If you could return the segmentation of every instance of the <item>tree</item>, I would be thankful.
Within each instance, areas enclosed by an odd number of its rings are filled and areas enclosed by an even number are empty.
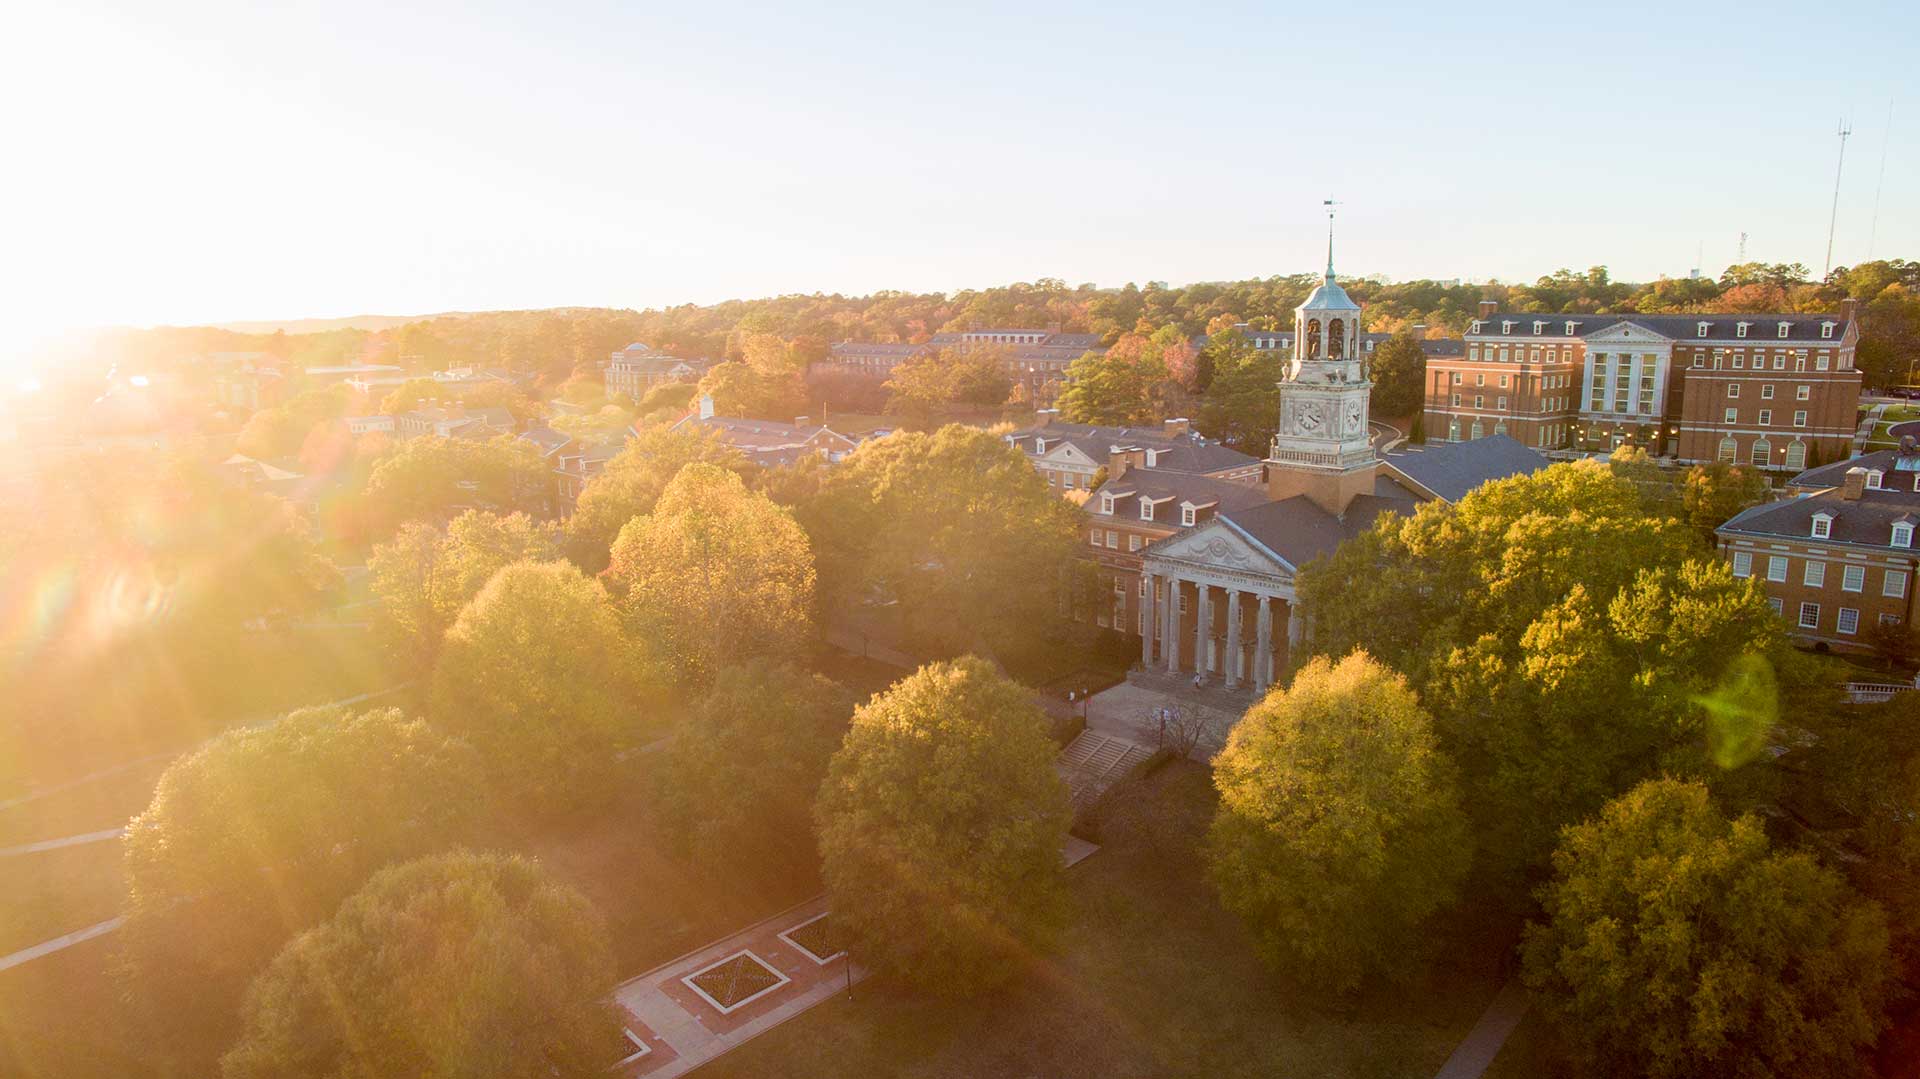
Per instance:
[[[558,556],[554,528],[538,524],[521,512],[504,517],[471,509],[450,521],[444,533],[417,521],[403,526],[390,542],[376,546],[367,564],[372,594],[380,601],[374,614],[374,628],[389,653],[418,678],[430,675],[445,633],[460,612],[500,568],[522,561],[549,561]]]
[[[934,433],[902,432],[864,444],[829,473],[820,495],[798,506],[796,513],[814,543],[824,613],[868,605],[897,613],[907,644],[929,654],[954,655],[972,651],[1004,658],[1029,654],[1062,631],[1060,599],[1076,560],[1080,515],[1052,492],[1019,451],[988,431],[951,424]]]
[[[1413,414],[1424,408],[1426,372],[1425,354],[1412,332],[1402,331],[1380,346],[1372,354],[1368,365],[1373,385],[1370,402],[1372,410],[1377,416],[1400,417]]]
[[[544,564],[521,563],[502,568],[461,612],[448,632],[432,685],[432,715],[441,727],[464,737],[476,748],[497,789],[535,810],[561,812],[604,795],[615,753],[635,733],[650,704],[642,694],[657,682],[653,661],[624,638],[619,619],[602,586],[563,561]]]
[[[662,825],[679,846],[689,847],[705,860],[737,859],[786,864],[813,860],[812,837],[807,827],[810,806],[845,730],[853,702],[834,683],[794,668],[759,661],[721,668],[667,749],[664,767],[657,771]]]
[[[923,667],[858,709],[844,743],[833,759],[815,809],[822,862],[835,919],[859,960],[938,993],[964,994],[1004,981],[1049,942],[1065,920],[1060,852],[1069,818],[1065,786],[1053,769],[1054,746],[1030,691],[999,675],[982,659],[968,657]]]
[[[540,1075],[591,1077],[604,1074],[621,1046],[618,1020],[608,999],[614,987],[614,966],[607,928],[586,898],[525,857],[455,852],[393,866],[376,875],[329,920],[288,945],[252,988],[246,1001],[244,1034],[220,1062],[222,1079],[372,1079],[381,1075],[490,1079]]]
[[[1525,931],[1525,979],[1550,1019],[1596,1074],[1666,1076],[1854,1076],[1868,1073],[1861,1056],[1884,1024],[1883,1007],[1891,976],[1886,919],[1877,905],[1859,898],[1840,876],[1803,851],[1773,852],[1756,816],[1729,820],[1713,807],[1704,785],[1664,779],[1645,782],[1604,808],[1597,819],[1569,828],[1554,858],[1555,877],[1541,892],[1543,920]]]
[[[405,522],[414,520],[438,522],[471,507],[509,513],[515,511],[538,512],[550,483],[550,468],[533,445],[506,435],[487,441],[432,437],[406,439],[374,466],[361,500],[375,536],[389,536]]]
[[[697,387],[694,383],[676,382],[656,385],[649,389],[639,403],[638,410],[640,416],[645,417],[658,413],[676,414],[683,413],[690,407],[697,392]]]
[[[1688,522],[1708,545],[1714,544],[1714,530],[1742,511],[1767,500],[1771,491],[1766,477],[1759,469],[1718,462],[1711,464],[1693,466],[1686,474],[1681,485],[1682,508]]]
[[[1160,388],[1168,379],[1168,371],[1158,350],[1148,347],[1142,339],[1123,339],[1105,353],[1088,352],[1070,363],[1067,370],[1068,385],[1057,398],[1062,417],[1073,422],[1106,425],[1121,425],[1156,422],[1160,417]]]
[[[792,656],[811,642],[811,613],[815,575],[808,537],[789,513],[763,494],[748,490],[738,474],[714,464],[699,462],[685,466],[664,489],[651,514],[628,521],[614,542],[606,579],[617,590],[630,624],[647,626],[666,647],[676,674],[682,680],[703,681],[719,664],[760,656]]]
[[[391,708],[355,714],[331,707],[298,711],[274,726],[230,730],[171,766],[160,778],[152,804],[130,822],[122,844],[128,887],[127,920],[119,937],[130,983],[161,1029],[225,1022],[249,979],[297,932],[324,917],[380,866],[456,842],[481,808],[480,766],[472,749]]]
[[[567,556],[589,573],[598,573],[607,566],[612,543],[629,520],[650,513],[661,493],[686,464],[698,462],[717,464],[747,476],[753,468],[737,450],[720,441],[716,434],[700,427],[678,430],[651,426],[629,441],[586,486],[564,528]]]
[[[1438,750],[1432,723],[1403,679],[1361,651],[1335,664],[1317,656],[1296,675],[1289,689],[1272,691],[1236,724],[1213,768],[1221,799],[1208,839],[1209,871],[1225,905],[1246,920],[1267,963],[1308,984],[1345,994],[1373,975],[1411,976],[1430,916],[1453,903],[1472,852],[1451,762]]]
[[[1278,385],[1283,373],[1277,354],[1255,350],[1236,330],[1209,340],[1202,360],[1210,365],[1211,378],[1198,410],[1199,428],[1243,452],[1265,457],[1276,429],[1279,407]]]

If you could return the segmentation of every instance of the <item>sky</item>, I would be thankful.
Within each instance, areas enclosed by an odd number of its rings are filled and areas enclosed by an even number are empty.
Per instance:
[[[1072,284],[1235,279],[1314,270],[1324,253],[1323,199],[1340,200],[1338,264],[1347,273],[1514,281],[1597,264],[1630,281],[1725,267],[1746,231],[1750,260],[1824,265],[1841,116],[1851,118],[1833,261],[1920,256],[1920,4],[1848,4],[1845,23],[1768,5],[1161,4],[1003,5],[645,3],[408,4],[26,1],[0,47],[0,365],[47,336],[74,328],[584,305],[638,308],[795,292],[946,291],[1054,276]]]

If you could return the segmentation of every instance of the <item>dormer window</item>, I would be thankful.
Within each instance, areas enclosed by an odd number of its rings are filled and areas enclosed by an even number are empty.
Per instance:
[[[1709,330],[1709,322],[1702,321],[1697,324],[1697,336],[1701,338],[1707,338]]]
[[[1824,512],[1816,514],[1812,519],[1811,537],[1817,539],[1829,539],[1831,534],[1832,515]]]
[[[1866,486],[1869,489],[1881,489],[1883,474],[1881,470],[1876,469],[1867,471]]]
[[[1736,324],[1736,335],[1740,338],[1747,338],[1750,323],[1742,321]]]
[[[1149,448],[1145,450],[1145,467],[1149,468],[1153,468],[1157,467],[1157,459],[1159,451],[1157,449]]]
[[[1475,320],[1471,323],[1469,333],[1477,335],[1482,332],[1482,322],[1479,320]]]
[[[1822,323],[1822,330],[1821,334],[1822,338],[1829,339],[1833,336],[1833,332],[1836,324],[1830,321]]]
[[[1037,436],[1034,443],[1035,447],[1034,451],[1036,455],[1044,454],[1046,449],[1046,438]]]
[[[1502,334],[1510,334],[1514,324],[1512,320],[1502,320]]]
[[[1101,496],[1101,504],[1100,513],[1107,515],[1112,515],[1114,511],[1114,496],[1110,493],[1106,493]]]
[[[1183,504],[1181,508],[1182,513],[1181,522],[1182,526],[1191,526],[1195,524],[1197,508],[1193,505],[1189,504]]]
[[[1541,336],[1544,332],[1545,322],[1541,320],[1536,320],[1533,324],[1533,336]]]
[[[1575,333],[1575,329],[1578,324],[1575,320],[1568,320],[1565,325],[1565,331],[1567,336],[1573,336]]]
[[[1788,337],[1790,330],[1790,323],[1784,321],[1778,322],[1778,337],[1784,339]]]
[[[1912,545],[1913,525],[1909,523],[1897,523],[1892,527],[1891,546],[1909,549]]]

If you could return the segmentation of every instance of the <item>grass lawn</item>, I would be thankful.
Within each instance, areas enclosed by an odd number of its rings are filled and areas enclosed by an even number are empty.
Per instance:
[[[120,912],[125,891],[119,841],[107,841],[0,859],[0,876],[6,881],[0,888],[0,956],[111,918]],[[1,980],[12,972],[0,972]]]
[[[944,1001],[877,978],[747,1044],[701,1071],[712,1078],[883,1076],[937,1077],[1014,1076],[1271,1076],[1414,1077],[1434,1074],[1499,989],[1511,931],[1463,921],[1442,932],[1444,964],[1412,986],[1378,986],[1345,1006],[1281,980],[1256,961],[1242,927],[1219,907],[1203,878],[1195,845],[1211,815],[1214,798],[1206,769],[1181,762],[1136,783],[1112,804],[1100,830],[1103,849],[1068,874],[1078,916],[1054,954],[1036,958],[1029,972],[1001,990],[970,999]]]

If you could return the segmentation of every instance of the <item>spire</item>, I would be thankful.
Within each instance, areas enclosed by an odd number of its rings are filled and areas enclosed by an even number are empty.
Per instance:
[[[1333,224],[1335,212],[1334,208],[1338,205],[1335,200],[1327,199],[1322,202],[1327,209],[1328,222],[1328,245],[1327,264],[1325,280],[1331,283],[1334,279],[1333,252]]]

